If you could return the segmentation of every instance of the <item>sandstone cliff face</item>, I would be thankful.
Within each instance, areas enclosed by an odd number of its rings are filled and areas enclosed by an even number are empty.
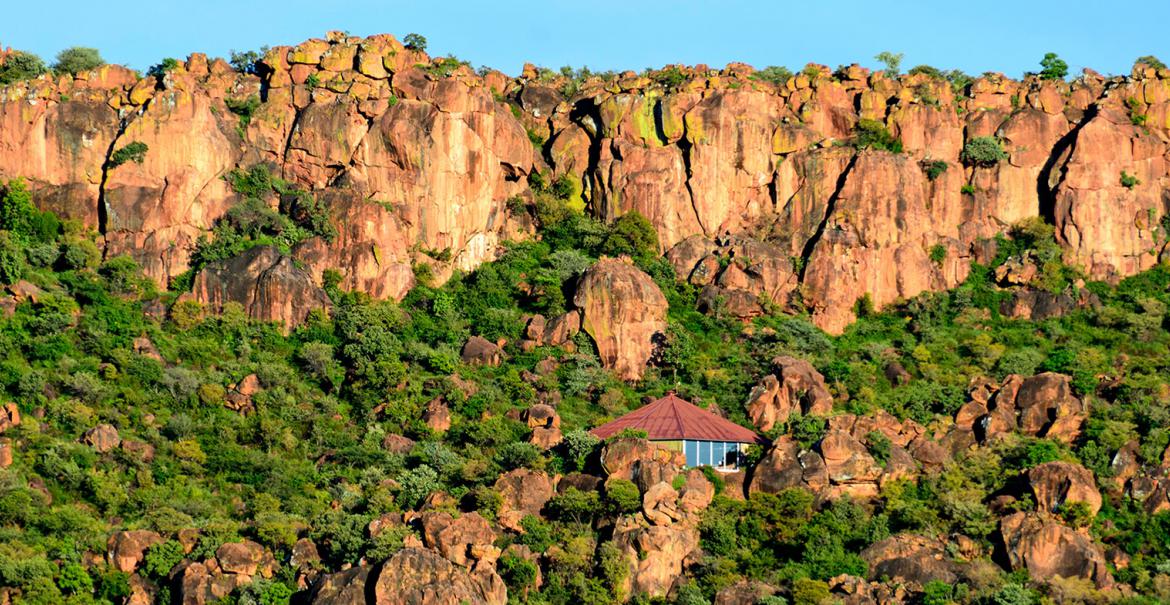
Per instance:
[[[340,269],[345,287],[398,299],[413,286],[412,264],[433,263],[439,278],[494,258],[499,242],[531,235],[510,213],[505,201],[527,193],[527,176],[539,170],[574,183],[574,201],[607,221],[635,209],[650,219],[680,276],[705,288],[700,304],[744,318],[763,312],[762,303],[808,309],[817,325],[837,333],[853,320],[854,304],[867,294],[876,306],[957,284],[986,248],[979,243],[1025,218],[1040,217],[1054,225],[1067,258],[1095,278],[1112,279],[1144,270],[1168,255],[1163,217],[1170,213],[1170,72],[1138,68],[1131,77],[1105,78],[1089,71],[1071,83],[986,75],[961,91],[923,73],[893,78],[855,66],[833,73],[827,68],[808,69],[780,86],[754,78],[750,66],[680,68],[683,80],[668,87],[628,71],[610,82],[592,78],[567,95],[532,69],[515,78],[433,60],[385,35],[362,38],[334,34],[268,52],[253,75],[236,73],[224,62],[195,54],[159,79],[112,65],[73,77],[45,77],[0,88],[0,178],[27,177],[41,205],[100,231],[107,256],[129,253],[161,284],[185,271],[195,242],[238,200],[222,177],[230,170],[264,163],[326,203],[340,234],[333,242],[310,240],[293,252],[319,284],[324,269]],[[852,142],[862,119],[876,121],[901,141],[904,153],[853,149]],[[982,135],[1000,139],[1008,158],[992,166],[964,166],[962,148]],[[149,147],[141,162],[111,163],[112,154],[136,141]],[[232,111],[253,96],[259,103],[246,121]],[[925,162],[943,162],[947,170],[928,176]],[[534,148],[528,132],[546,141]]]

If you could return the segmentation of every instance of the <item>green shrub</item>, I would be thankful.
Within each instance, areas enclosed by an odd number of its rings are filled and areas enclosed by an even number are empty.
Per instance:
[[[0,231],[0,284],[14,284],[24,276],[25,271],[24,250],[8,233]]]
[[[1161,61],[1158,57],[1151,55],[1138,57],[1135,63],[1141,63],[1158,70],[1167,69],[1166,64]]]
[[[600,249],[601,253],[611,256],[628,255],[635,258],[650,258],[658,255],[659,249],[659,242],[657,233],[652,223],[637,211],[630,211],[618,218],[610,228]]]
[[[1050,52],[1046,54],[1040,62],[1042,69],[1039,75],[1041,80],[1062,80],[1068,75],[1068,64],[1057,56],[1059,55]]]
[[[995,165],[1009,157],[998,138],[992,136],[974,137],[966,143],[961,153],[961,158],[965,164],[984,167],[990,167]]]
[[[830,593],[827,584],[824,582],[810,579],[797,579],[793,584],[792,591],[793,605],[820,605],[829,599]]]
[[[903,53],[893,53],[889,51],[882,51],[875,56],[875,60],[881,63],[885,66],[885,73],[892,78],[898,76],[900,68],[904,55]]]
[[[47,70],[42,59],[34,54],[23,51],[17,50],[8,55],[0,65],[0,85],[5,85],[21,81],[30,80],[44,74]]]
[[[892,444],[890,440],[884,433],[875,430],[866,434],[866,446],[870,454],[880,466],[885,467],[889,460]]]
[[[401,474],[398,479],[400,487],[396,500],[403,506],[413,508],[418,506],[429,494],[442,488],[443,486],[436,471],[427,465],[420,465]]]
[[[1120,176],[1120,184],[1128,189],[1132,189],[1136,186],[1141,184],[1141,181],[1136,176],[1128,174],[1127,172],[1123,170]]]
[[[423,52],[425,52],[427,48],[427,39],[423,36],[417,33],[408,33],[403,39],[404,46],[408,49]]]
[[[639,510],[642,505],[642,497],[638,488],[633,482],[618,478],[611,478],[605,484],[605,500],[610,511],[616,515],[628,514]]]
[[[934,244],[929,251],[929,257],[932,262],[936,264],[941,264],[947,258],[947,248],[942,244]]]
[[[141,164],[144,160],[144,157],[149,148],[146,144],[139,141],[132,141],[111,154],[109,161],[109,168],[115,168],[129,161]]]
[[[908,71],[908,75],[917,75],[921,74],[936,79],[946,79],[946,74],[940,70],[932,66],[926,65],[919,65],[912,68]]]
[[[751,74],[751,79],[772,83],[778,86],[783,86],[787,81],[793,77],[793,73],[787,68],[782,66],[768,66]]]
[[[960,189],[961,194],[968,195],[972,195],[976,193],[977,189],[973,184],[963,184]]]
[[[53,243],[61,230],[61,223],[53,213],[39,211],[32,202],[32,195],[23,179],[15,178],[0,186],[0,229],[9,231],[27,241]]]
[[[168,57],[161,60],[160,63],[153,65],[147,69],[147,76],[156,78],[162,80],[166,74],[180,66],[180,61],[174,58]]]
[[[56,57],[56,61],[52,68],[56,74],[68,74],[76,76],[77,74],[95,69],[106,64],[97,49],[85,47],[71,47],[59,52]]]
[[[675,66],[670,66],[663,69],[655,71],[650,74],[650,80],[667,89],[673,89],[678,87],[687,81],[687,76],[683,73],[681,69]]]
[[[259,71],[260,63],[269,50],[269,46],[263,46],[257,51],[253,50],[238,52],[234,50],[230,51],[230,58],[229,62],[235,71],[245,74],[260,75]]]
[[[556,518],[562,521],[580,524],[587,524],[600,513],[600,499],[597,491],[583,491],[570,487],[563,492],[551,499],[548,503],[548,509]]]
[[[870,149],[900,153],[904,150],[901,141],[894,137],[881,121],[869,119],[861,119],[856,126],[855,146],[859,149]]]
[[[946,171],[949,165],[946,161],[940,160],[923,160],[921,164],[923,170],[930,181],[934,181]]]
[[[498,559],[497,567],[500,576],[508,586],[510,592],[521,593],[534,586],[538,571],[536,565],[529,560],[506,553]]]
[[[149,547],[143,560],[143,569],[147,575],[153,578],[165,578],[175,566],[183,560],[185,553],[182,544],[174,540],[167,541],[155,544]]]

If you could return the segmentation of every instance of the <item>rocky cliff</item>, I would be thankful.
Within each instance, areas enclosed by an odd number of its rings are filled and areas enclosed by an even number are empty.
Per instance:
[[[516,79],[494,71],[478,73],[452,59],[431,59],[384,34],[363,39],[332,33],[325,38],[270,50],[248,75],[197,53],[165,73],[143,77],[113,65],[73,77],[46,77],[0,89],[0,177],[26,177],[42,205],[99,231],[105,255],[131,254],[160,285],[187,270],[194,243],[240,198],[223,178],[230,170],[264,164],[327,204],[340,236],[303,242],[290,252],[319,284],[325,269],[339,269],[345,287],[400,299],[414,284],[412,266],[425,262],[439,278],[494,258],[501,240],[530,237],[532,224],[522,207],[535,173],[570,184],[574,201],[606,221],[635,210],[649,218],[680,277],[705,287],[707,296],[748,317],[761,302],[808,311],[821,328],[838,333],[854,318],[855,303],[866,295],[878,307],[922,292],[954,287],[972,264],[995,253],[987,241],[1025,218],[1038,217],[1054,225],[1066,260],[1099,280],[1129,275],[1150,267],[1168,254],[1163,217],[1170,213],[1170,72],[1138,64],[1130,77],[1104,77],[1090,71],[1071,82],[985,75],[962,87],[927,73],[895,77],[854,66],[836,71],[813,65],[779,85],[756,76],[749,66],[670,68],[661,72],[572,82],[528,69]],[[1005,155],[1000,161],[977,161],[963,149],[980,137],[996,137]],[[900,153],[864,145],[858,131],[884,133],[899,143]],[[132,142],[148,147],[139,161],[117,161]],[[255,308],[256,317],[284,317],[284,311]]]

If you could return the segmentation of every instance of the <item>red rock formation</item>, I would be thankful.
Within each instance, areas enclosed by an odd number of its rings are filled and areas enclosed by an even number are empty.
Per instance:
[[[196,276],[192,298],[218,312],[229,302],[239,303],[251,317],[262,320],[279,322],[286,326],[295,326],[306,320],[310,311],[327,309],[332,305],[323,290],[315,284],[311,276],[296,266],[292,258],[282,255],[274,248],[267,246],[257,246],[227,261],[221,261],[207,266]]]
[[[766,304],[806,306],[817,325],[836,333],[853,320],[853,305],[865,294],[879,307],[908,296],[956,285],[990,239],[1020,220],[1038,216],[1054,224],[1067,259],[1099,279],[1131,275],[1170,255],[1161,221],[1170,212],[1168,71],[1143,68],[1109,80],[1091,72],[1070,83],[987,74],[962,92],[923,73],[893,78],[852,66],[838,76],[799,74],[780,86],[752,79],[749,66],[680,68],[686,80],[672,90],[632,73],[615,81],[586,80],[568,100],[533,67],[514,79],[494,71],[478,76],[466,67],[438,70],[427,56],[385,35],[357,38],[338,33],[267,52],[258,76],[235,73],[226,62],[195,54],[159,79],[112,65],[73,77],[46,77],[0,88],[0,178],[27,177],[40,205],[99,230],[107,257],[128,252],[161,284],[186,270],[193,244],[238,198],[222,178],[228,170],[266,163],[329,207],[339,234],[333,241],[309,240],[294,251],[318,285],[325,268],[342,271],[342,286],[398,299],[415,283],[411,265],[427,263],[439,279],[493,258],[501,240],[531,235],[524,221],[510,220],[506,200],[527,193],[527,175],[544,169],[574,185],[571,202],[608,221],[634,209],[651,219],[681,278],[703,286],[703,307],[745,318],[762,312]],[[900,140],[905,152],[856,151],[849,144],[861,119],[873,120]],[[992,166],[963,166],[961,150],[973,137],[998,136],[1008,158]],[[111,163],[112,153],[136,141],[149,146],[141,162]],[[245,125],[228,107],[254,95],[262,100]],[[927,177],[926,162],[944,162],[945,172]],[[530,142],[526,129],[548,141],[539,152]]]
[[[821,374],[806,361],[782,355],[773,360],[774,374],[767,375],[751,392],[746,408],[754,425],[761,431],[770,431],[775,425],[785,423],[792,413],[825,415],[832,411],[832,398]]]
[[[1012,569],[1026,569],[1032,577],[1045,580],[1057,577],[1090,579],[1101,587],[1112,585],[1113,581],[1102,552],[1087,533],[1078,532],[1053,520],[1047,520],[1033,514],[1019,512],[1000,520],[1000,532],[1004,550]]]
[[[490,570],[470,571],[454,564],[432,551],[418,548],[406,548],[399,551],[381,566],[373,591],[375,605],[504,605],[507,600],[507,589],[500,577]]]
[[[1056,512],[1066,503],[1081,502],[1088,506],[1090,514],[1095,516],[1102,506],[1102,497],[1096,486],[1096,481],[1091,471],[1078,464],[1063,462],[1047,462],[1030,469],[1027,474],[1029,483],[1036,500],[1038,510]]]
[[[602,259],[589,269],[581,279],[573,303],[582,310],[582,329],[591,336],[596,344],[603,367],[614,370],[622,380],[635,380],[641,377],[655,347],[655,339],[664,334],[667,305],[665,297],[651,278],[632,264],[628,259]]]

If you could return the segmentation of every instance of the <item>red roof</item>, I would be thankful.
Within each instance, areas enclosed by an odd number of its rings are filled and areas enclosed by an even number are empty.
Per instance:
[[[664,397],[626,415],[593,429],[590,433],[604,439],[620,433],[625,428],[645,431],[649,440],[682,440],[719,441],[743,443],[766,443],[766,439],[750,430],[698,407],[678,397],[672,392]]]

